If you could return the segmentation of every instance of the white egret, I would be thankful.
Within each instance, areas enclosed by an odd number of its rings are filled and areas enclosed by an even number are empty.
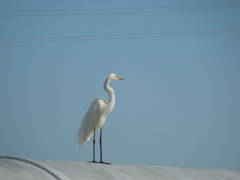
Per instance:
[[[99,141],[100,147],[100,162],[98,163],[104,163],[102,160],[102,127],[105,122],[107,117],[112,110],[113,110],[115,103],[115,96],[113,88],[109,86],[109,83],[113,80],[124,80],[124,78],[120,77],[115,74],[110,74],[106,79],[104,83],[104,90],[108,93],[109,97],[108,101],[103,98],[98,98],[96,99],[92,102],[81,123],[78,134],[79,142],[82,146],[82,144],[90,139],[93,134],[93,163],[96,163],[95,158],[95,132],[100,129],[100,137]]]

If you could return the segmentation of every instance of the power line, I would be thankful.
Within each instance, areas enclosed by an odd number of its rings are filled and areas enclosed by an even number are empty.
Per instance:
[[[23,10],[0,10],[0,13],[9,13],[7,14],[0,15],[0,17],[4,18],[9,17],[24,17],[45,16],[77,16],[96,15],[100,15],[121,14],[138,14],[151,13],[172,12],[191,11],[210,10],[225,9],[236,8],[240,8],[240,3],[228,3],[224,4],[210,4],[206,5],[186,6],[173,6],[151,7],[146,7],[118,8],[86,9],[63,9],[53,10],[49,9]],[[49,13],[47,14],[8,14],[10,13]]]
[[[88,41],[107,40],[128,39],[134,39],[155,38],[171,37],[186,36],[190,36],[203,35],[212,34],[233,33],[238,33],[240,32],[240,28],[234,28],[230,29],[218,29],[212,30],[192,31],[172,32],[151,33],[145,33],[125,34],[105,35],[101,35],[81,36],[67,36],[37,37],[25,37],[5,38],[0,38],[0,44],[24,43],[35,43],[54,42],[65,42],[70,41],[68,42],[81,41]]]
[[[239,6],[240,4],[240,3],[226,3],[222,4],[216,4],[198,5],[178,6],[170,6],[152,7],[139,7],[121,8],[105,8],[81,9],[55,9],[57,10],[49,9],[44,9],[26,10],[27,9],[19,10],[0,10],[0,12],[55,12],[72,11],[107,11],[124,10],[144,10],[163,9],[167,9],[190,8],[209,8],[213,7],[218,8],[224,7],[226,8],[234,6]]]

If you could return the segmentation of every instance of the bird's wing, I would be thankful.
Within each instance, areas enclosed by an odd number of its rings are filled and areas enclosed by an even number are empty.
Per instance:
[[[102,98],[97,98],[99,99],[95,99],[91,104],[87,112],[82,120],[81,127],[80,125],[78,136],[80,144],[81,144],[86,141],[88,141],[94,132],[94,129],[97,130],[99,129],[99,123],[102,117],[102,109],[104,105],[104,102],[106,105],[106,101]]]

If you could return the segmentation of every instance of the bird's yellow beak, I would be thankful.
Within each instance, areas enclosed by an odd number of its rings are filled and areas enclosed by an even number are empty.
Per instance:
[[[121,80],[125,80],[126,79],[118,76],[117,75],[117,79]]]

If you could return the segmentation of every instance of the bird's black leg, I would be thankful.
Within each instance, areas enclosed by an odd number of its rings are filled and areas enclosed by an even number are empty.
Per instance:
[[[96,163],[95,158],[95,129],[94,127],[94,131],[93,142],[93,161],[89,161],[92,163]]]
[[[100,129],[100,137],[99,141],[100,147],[100,163],[104,162],[102,160],[102,126]]]
[[[93,162],[95,162],[95,129],[94,127],[94,132],[93,145]]]
[[[100,129],[100,137],[99,141],[100,145],[100,163],[106,164],[110,165],[112,163],[107,163],[102,161],[102,126]]]

